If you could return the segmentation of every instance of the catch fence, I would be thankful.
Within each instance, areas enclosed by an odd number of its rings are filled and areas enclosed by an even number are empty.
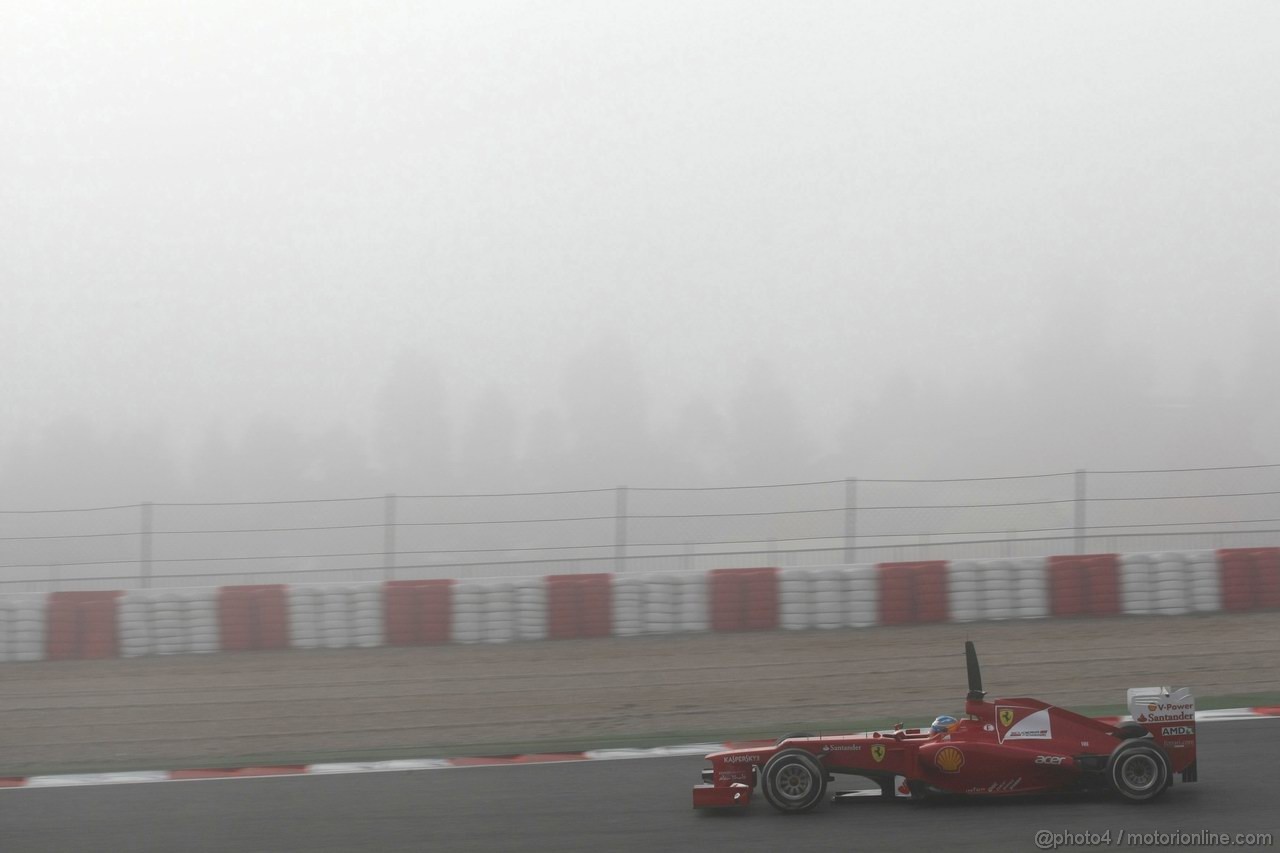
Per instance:
[[[211,503],[150,503],[110,507],[0,511],[0,590],[12,592],[220,585],[247,583],[349,582],[392,579],[504,577],[589,572],[699,571],[723,567],[800,566],[910,560],[1012,557],[1073,553],[1154,551],[1273,545],[1280,539],[1280,464],[1190,469],[1077,471],[982,478],[929,480],[843,478],[817,482],[701,488],[626,487],[517,494],[395,495],[292,501]]]

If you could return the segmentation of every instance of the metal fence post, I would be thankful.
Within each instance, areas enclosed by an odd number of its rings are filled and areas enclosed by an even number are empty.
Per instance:
[[[852,564],[856,561],[857,501],[857,478],[849,477],[845,481],[844,560],[845,564]]]
[[[384,580],[393,580],[396,563],[396,522],[397,496],[393,493],[387,493],[384,498],[383,550],[384,554]]]
[[[1087,517],[1086,512],[1087,496],[1086,469],[1076,469],[1074,478],[1075,484],[1074,514],[1075,554],[1081,554],[1085,553],[1085,537],[1087,530]]]
[[[151,502],[145,502],[140,505],[140,579],[142,588],[149,588],[151,584],[152,564],[152,536],[153,506]]]
[[[628,490],[626,486],[618,486],[615,490],[615,572],[623,571],[626,558],[627,546],[627,494]]]

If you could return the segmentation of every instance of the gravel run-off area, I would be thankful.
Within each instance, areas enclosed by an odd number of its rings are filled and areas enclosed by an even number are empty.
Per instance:
[[[577,749],[634,743],[687,741],[899,719],[911,725],[961,710],[965,688],[963,640],[977,643],[990,696],[1033,696],[1071,708],[1120,707],[1127,687],[1155,685],[1191,686],[1198,697],[1280,696],[1280,612],[1256,613],[922,625],[824,631],[696,634],[507,644],[242,653],[107,660],[1,664],[0,775],[96,770],[226,766],[247,762],[298,763],[542,749]]]

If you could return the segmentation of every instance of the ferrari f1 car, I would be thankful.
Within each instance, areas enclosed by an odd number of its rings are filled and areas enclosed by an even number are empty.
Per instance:
[[[711,767],[703,770],[703,783],[693,787],[693,808],[747,807],[757,787],[771,805],[784,813],[806,812],[820,803],[837,775],[861,776],[879,785],[875,788],[834,795],[835,800],[864,796],[917,799],[937,795],[1009,796],[1087,790],[1110,790],[1123,801],[1140,804],[1156,799],[1172,785],[1176,774],[1182,782],[1196,782],[1195,702],[1189,688],[1130,688],[1127,698],[1132,721],[1110,724],[1030,698],[985,699],[977,656],[972,641],[965,646],[969,688],[965,704],[965,718],[923,729],[902,728],[854,735],[787,735],[771,747],[731,749],[707,755]]]

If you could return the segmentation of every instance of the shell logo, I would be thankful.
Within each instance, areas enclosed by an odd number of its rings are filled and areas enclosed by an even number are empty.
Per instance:
[[[964,765],[964,757],[962,751],[955,747],[949,746],[938,751],[935,756],[935,763],[938,768],[946,772],[957,772]]]
[[[1155,704],[1148,704],[1146,709],[1150,712],[1154,712],[1158,710],[1158,706]]]

